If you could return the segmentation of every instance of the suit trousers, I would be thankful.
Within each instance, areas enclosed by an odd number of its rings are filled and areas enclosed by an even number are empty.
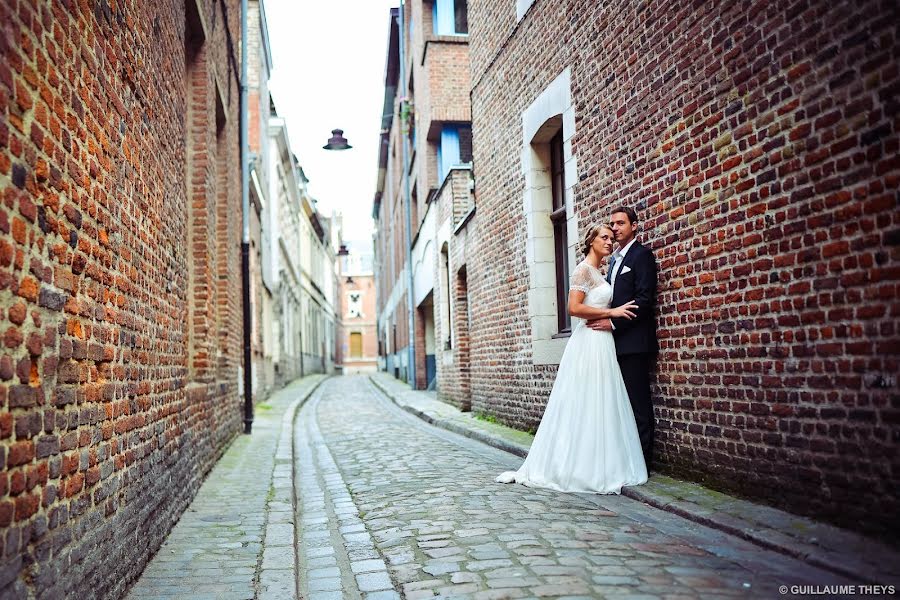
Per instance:
[[[618,361],[633,411],[646,465],[649,471],[652,462],[655,419],[651,395],[650,381],[654,355],[646,353],[617,355]]]

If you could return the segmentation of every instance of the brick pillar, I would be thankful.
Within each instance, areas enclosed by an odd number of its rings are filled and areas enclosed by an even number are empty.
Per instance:
[[[471,410],[471,396],[469,370],[469,331],[467,274],[464,267],[458,272],[455,282],[454,329],[456,333],[456,342],[454,360],[454,365],[457,371],[457,385],[454,394],[457,406],[462,410]]]

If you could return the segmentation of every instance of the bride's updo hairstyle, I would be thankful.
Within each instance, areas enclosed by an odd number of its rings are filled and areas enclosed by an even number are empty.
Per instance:
[[[601,229],[609,227],[605,224],[593,223],[587,229],[583,242],[582,250],[584,257],[589,254],[591,246]]]

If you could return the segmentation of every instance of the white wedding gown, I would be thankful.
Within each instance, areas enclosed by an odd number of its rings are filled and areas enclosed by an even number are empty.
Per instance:
[[[566,492],[620,493],[622,487],[646,483],[648,476],[633,413],[617,360],[612,332],[591,330],[579,319],[567,343],[545,411],[526,460],[518,470],[506,472],[496,478],[501,484],[514,482]],[[584,261],[577,266],[573,275],[571,288],[585,292],[585,304],[601,308],[608,308],[612,297],[612,289],[597,269]]]

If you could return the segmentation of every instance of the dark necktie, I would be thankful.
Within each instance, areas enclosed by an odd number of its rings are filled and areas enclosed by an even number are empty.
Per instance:
[[[611,284],[611,280],[613,271],[614,270],[616,261],[617,261],[616,254],[611,257],[610,265],[606,277],[606,281]]]

